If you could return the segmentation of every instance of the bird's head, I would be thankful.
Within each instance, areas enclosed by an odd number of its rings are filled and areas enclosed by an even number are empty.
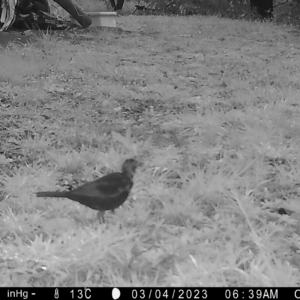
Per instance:
[[[123,163],[122,168],[122,172],[131,178],[132,178],[135,173],[137,168],[142,164],[140,163],[134,159],[128,159]]]

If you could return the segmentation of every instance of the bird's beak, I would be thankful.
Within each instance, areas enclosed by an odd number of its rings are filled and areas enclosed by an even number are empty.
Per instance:
[[[134,157],[134,159],[137,163],[137,167],[140,167],[144,165],[142,162],[142,161],[141,157]]]

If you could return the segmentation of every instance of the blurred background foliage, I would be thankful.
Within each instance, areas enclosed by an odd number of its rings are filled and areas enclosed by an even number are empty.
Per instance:
[[[250,0],[143,0],[125,1],[123,8],[123,14],[129,14],[134,12],[136,14],[164,14],[187,15],[217,15],[221,17],[226,17],[236,19],[245,19],[250,20],[257,19],[261,19],[261,16],[257,13],[256,6],[251,11],[250,4]],[[300,24],[300,0],[277,0],[273,1],[274,9],[274,21],[277,22],[291,24],[295,25]],[[110,4],[109,0],[104,0],[105,2],[106,9],[110,9]],[[85,7],[87,2],[82,0],[76,0],[77,3],[81,3]],[[144,9],[136,9],[136,5]],[[258,0],[262,2],[267,0]],[[93,2],[94,0],[88,0]]]

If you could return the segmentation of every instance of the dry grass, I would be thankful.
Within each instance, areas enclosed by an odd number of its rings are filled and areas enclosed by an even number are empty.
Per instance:
[[[299,114],[299,37],[294,36],[291,28],[250,22],[200,17],[128,17],[119,17],[117,24],[126,31],[96,30],[80,31],[68,39],[59,36],[46,34],[24,47],[14,45],[0,52],[0,126],[1,130],[0,177],[0,264],[1,268],[0,281],[2,286],[232,286],[291,286],[299,284],[299,178],[300,166],[299,147],[300,137]],[[136,154],[142,157],[145,165],[137,174],[132,196],[115,214],[107,213],[107,226],[99,225],[95,220],[96,212],[66,199],[39,199],[34,196],[35,191],[68,188],[118,169],[125,158]]]

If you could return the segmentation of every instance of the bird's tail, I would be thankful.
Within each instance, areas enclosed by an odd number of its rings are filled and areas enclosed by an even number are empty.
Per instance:
[[[63,192],[55,191],[57,192],[52,192],[48,191],[50,192],[37,192],[36,195],[38,197],[65,197],[66,193],[67,192]]]

